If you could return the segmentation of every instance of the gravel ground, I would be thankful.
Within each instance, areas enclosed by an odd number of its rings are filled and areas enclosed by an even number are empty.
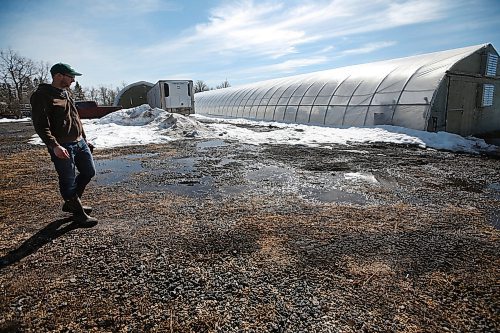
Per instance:
[[[390,145],[366,146],[339,146],[335,149],[310,148],[297,146],[248,146],[233,141],[188,139],[167,144],[95,150],[98,173],[85,194],[84,202],[93,205],[99,224],[92,228],[77,228],[61,210],[55,172],[44,147],[26,144],[34,130],[29,123],[0,123],[0,332],[496,332],[500,331],[500,262],[499,258],[500,194],[499,159]]]

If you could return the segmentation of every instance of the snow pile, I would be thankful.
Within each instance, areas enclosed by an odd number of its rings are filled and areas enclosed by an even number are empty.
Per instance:
[[[393,126],[380,126],[390,132],[403,134],[407,136],[418,137],[422,143],[421,147],[424,148],[429,147],[440,150],[446,150],[459,152],[476,153],[483,151],[486,152],[493,152],[499,148],[495,146],[487,144],[484,140],[473,137],[468,137],[466,138],[456,134],[445,132],[431,132],[421,131],[399,127]]]
[[[262,144],[266,143],[283,144],[289,144],[313,146],[329,146],[341,144],[346,145],[360,143],[395,143],[419,146],[425,149],[426,145],[420,138],[398,133],[393,133],[381,128],[360,128],[356,127],[346,128],[336,128],[294,124],[256,122],[246,124],[250,127],[241,127],[244,123],[238,122],[238,126],[228,123],[220,123],[208,125],[214,131],[218,130],[222,132],[222,137],[240,141],[251,144]],[[261,126],[268,127],[270,131],[255,131],[254,128]]]
[[[149,105],[145,104],[134,108],[126,109],[122,109],[111,113],[101,118],[93,120],[94,123],[99,124],[108,124],[112,123],[117,125],[130,126],[142,126],[147,125],[154,121],[163,113],[165,113],[165,111],[157,108],[153,109]]]
[[[333,148],[337,145],[348,145],[381,143],[407,145],[459,152],[474,153],[498,153],[499,148],[476,138],[465,138],[454,134],[443,132],[433,133],[392,126],[362,127],[339,128],[236,119],[214,118],[198,115],[185,116],[167,112],[163,110],[144,105],[133,108],[120,110],[107,115],[99,119],[83,120],[87,139],[97,147],[102,148],[159,143],[164,143],[189,137],[197,137],[203,139],[220,139],[231,140],[254,145],[269,144],[301,145],[315,147]],[[34,144],[43,144],[36,134],[30,142]]]
[[[128,126],[148,126],[154,128],[170,130],[196,130],[204,127],[199,122],[191,118],[178,114],[170,113],[158,108],[152,108],[145,104],[134,108],[118,110],[92,122],[95,124],[102,125],[113,123],[117,125]]]
[[[350,145],[363,144],[386,143],[415,146],[422,148],[431,148],[458,152],[475,153],[486,152],[484,153],[499,151],[497,146],[487,144],[483,140],[472,137],[466,138],[455,134],[444,132],[429,132],[416,130],[395,126],[357,127],[343,128],[269,122],[240,119],[210,118],[195,114],[196,119],[208,123],[207,127],[221,132],[223,138],[236,140],[250,144],[274,143],[279,144],[294,144],[312,146],[332,147],[337,144]],[[253,128],[264,128],[269,127],[269,131],[256,132]]]
[[[198,135],[198,131],[204,128],[202,124],[195,120],[179,114],[170,113],[158,108],[152,108],[147,105],[142,105],[134,108],[118,110],[99,119],[89,120],[84,121],[84,127],[88,140],[98,147],[105,148],[134,145],[141,145],[155,143],[162,143],[187,137],[193,137]]]
[[[31,118],[23,118],[19,119],[7,118],[0,118],[0,123],[17,122],[24,122],[31,121]]]

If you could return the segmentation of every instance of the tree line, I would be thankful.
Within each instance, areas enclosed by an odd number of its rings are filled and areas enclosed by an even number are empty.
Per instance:
[[[29,100],[31,95],[37,88],[40,83],[51,83],[50,67],[52,65],[44,61],[35,61],[21,55],[12,49],[0,50],[0,105],[4,108],[12,110],[19,110],[24,106],[29,105]],[[83,87],[77,82],[72,86],[71,91],[75,100],[91,100],[95,101],[100,105],[112,105],[117,95],[127,84],[123,82],[119,87],[99,85],[98,87]],[[214,89],[210,87],[202,80],[197,80],[194,84],[194,91],[195,93]],[[231,87],[227,79],[214,88],[217,89]]]
[[[50,69],[51,65],[47,62],[41,61],[37,62],[21,55],[12,49],[0,50],[0,102],[10,108],[18,108],[23,105],[29,104],[29,100],[31,95],[41,83],[51,83],[51,78]],[[97,87],[83,87],[77,82],[72,86],[71,91],[76,100],[93,100],[102,105],[112,105],[117,94],[126,84],[122,82],[122,86],[118,87],[107,86],[101,85]]]
[[[210,90],[227,88],[231,86],[227,79],[225,80],[214,88],[210,87],[202,80],[198,80],[194,82],[194,88],[193,86],[194,93],[196,93]]]

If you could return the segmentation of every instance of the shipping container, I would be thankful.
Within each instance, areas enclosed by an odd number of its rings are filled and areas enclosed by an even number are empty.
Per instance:
[[[184,114],[194,114],[194,105],[193,82],[192,80],[160,80],[147,92],[147,101],[150,106],[156,108],[160,108],[169,112]]]

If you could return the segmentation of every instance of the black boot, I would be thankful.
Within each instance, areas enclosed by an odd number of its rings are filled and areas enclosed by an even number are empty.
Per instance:
[[[77,196],[65,201],[65,204],[69,210],[69,211],[73,213],[73,220],[80,225],[86,227],[91,227],[97,225],[97,219],[90,217],[85,211],[78,196]]]
[[[63,205],[62,210],[64,212],[73,213],[75,212],[71,210],[71,207],[66,204],[66,201]],[[79,199],[81,200],[84,190],[84,188],[78,187],[77,186],[76,193]],[[90,214],[91,213],[93,209],[89,206],[84,206],[82,203],[82,206],[86,214]]]
[[[71,209],[74,208],[74,207],[69,204],[68,205],[68,201],[65,201],[62,207],[62,211],[64,212],[71,213],[75,213],[75,211]],[[92,212],[93,208],[89,206],[84,206],[83,204],[82,206],[86,214],[90,214]]]

